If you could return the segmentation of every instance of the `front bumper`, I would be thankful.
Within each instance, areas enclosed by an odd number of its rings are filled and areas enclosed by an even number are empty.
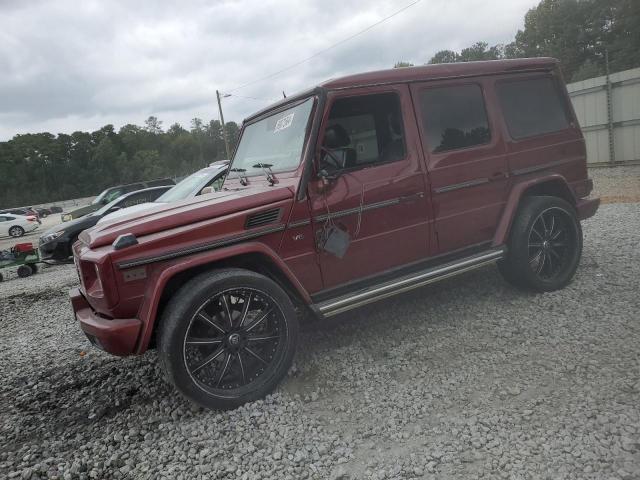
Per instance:
[[[52,260],[65,261],[72,255],[71,246],[67,239],[55,239],[55,240],[39,245],[40,257],[44,260]]]
[[[76,318],[79,322],[81,328],[92,344],[109,353],[119,356],[126,356],[134,353],[142,323],[139,319],[135,318],[123,319],[107,319],[97,314],[92,308],[81,292],[79,288],[73,288],[69,293],[73,310]]]
[[[596,212],[599,207],[600,203],[600,198],[595,198],[591,199],[580,199],[577,201],[576,208],[577,213],[580,220],[584,220],[593,216]]]

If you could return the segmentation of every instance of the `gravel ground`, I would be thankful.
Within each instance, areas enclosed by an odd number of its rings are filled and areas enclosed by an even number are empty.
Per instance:
[[[640,479],[640,297],[640,252],[638,248],[640,204],[604,205],[595,217],[585,223],[585,253],[575,281],[563,291],[541,295],[525,294],[507,286],[493,266],[376,304],[304,331],[293,369],[276,392],[265,399],[223,414],[192,407],[164,382],[153,352],[139,358],[117,359],[90,347],[73,320],[66,292],[76,281],[72,265],[50,268],[29,279],[15,279],[0,286],[0,478],[109,479],[113,478],[172,479],[211,478],[451,479],[486,478],[525,479]]]
[[[589,174],[594,182],[594,196],[600,196],[603,203],[621,203],[640,202],[640,165],[631,165],[629,166],[603,167],[589,169]]]

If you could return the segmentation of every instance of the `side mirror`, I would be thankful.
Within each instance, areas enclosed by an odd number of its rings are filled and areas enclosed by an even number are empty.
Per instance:
[[[213,193],[215,192],[214,188],[211,186],[206,186],[208,187],[204,187],[200,192],[201,196],[202,195]]]
[[[330,172],[326,169],[324,168],[320,170],[318,174],[318,178],[325,183],[329,183],[336,179],[338,176],[338,172],[328,173]]]
[[[109,209],[108,213],[112,213],[114,212],[122,209],[122,207],[118,206],[113,206],[113,207]]]
[[[329,188],[334,182],[338,178],[339,174],[338,172],[334,173],[330,173],[325,169],[321,169],[317,175],[317,179],[315,183],[316,184],[316,188],[319,192],[323,192],[329,189]]]

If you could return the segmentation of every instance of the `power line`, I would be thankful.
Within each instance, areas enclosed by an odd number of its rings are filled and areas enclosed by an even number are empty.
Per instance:
[[[225,94],[223,95],[226,96],[235,97],[239,98],[255,100],[260,101],[267,101],[271,102],[277,100],[276,98],[263,98],[248,96],[233,94],[226,92],[220,92]]]
[[[333,44],[325,48],[306,58],[284,68],[268,75],[246,83],[227,91],[232,92],[241,89],[253,84],[275,77],[304,63],[362,34],[385,22],[413,6],[420,2],[422,0],[416,0],[405,6],[386,17],[360,31]]]

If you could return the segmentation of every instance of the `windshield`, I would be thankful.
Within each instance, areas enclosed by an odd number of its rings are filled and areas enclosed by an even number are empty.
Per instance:
[[[313,104],[313,98],[309,98],[298,105],[272,115],[249,125],[245,127],[235,154],[231,168],[248,176],[253,175],[264,175],[263,171],[259,164],[275,172],[295,169],[299,165],[308,121]]]
[[[102,200],[109,189],[107,189],[103,191],[90,203],[93,204],[93,205],[101,203]]]
[[[185,178],[177,184],[155,200],[155,202],[161,202],[161,203],[178,201],[195,195],[213,175],[211,170],[207,171],[198,171]]]
[[[124,197],[124,196],[117,198],[96,211],[88,215],[91,216],[102,216],[104,215]]]

